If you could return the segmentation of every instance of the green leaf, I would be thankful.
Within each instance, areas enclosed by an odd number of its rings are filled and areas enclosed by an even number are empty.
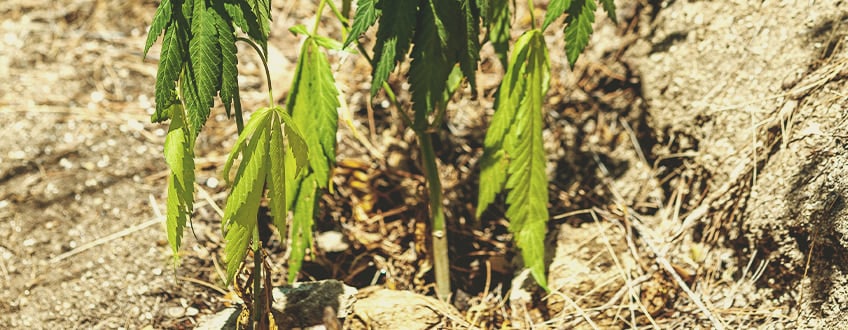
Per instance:
[[[257,123],[249,141],[242,151],[242,161],[225,208],[222,228],[225,233],[225,261],[227,265],[227,274],[226,283],[230,283],[244,258],[256,224],[259,205],[262,197],[270,161],[269,156],[270,137],[272,122],[269,109],[265,108],[261,116],[254,115],[248,124]],[[231,157],[237,152],[243,148],[234,148]],[[248,132],[246,128],[239,140]]]
[[[254,40],[262,46],[263,52],[267,54],[267,42],[270,30],[270,4],[269,0],[246,0],[249,5],[255,21],[259,22],[256,36],[251,35]]]
[[[477,217],[481,216],[498,194],[503,191],[507,175],[508,158],[505,151],[512,148],[506,145],[505,137],[515,121],[516,112],[525,94],[527,80],[525,79],[526,61],[530,48],[529,46],[532,34],[527,33],[517,40],[513,53],[509,60],[509,65],[499,88],[496,110],[488,129],[484,142],[484,153],[480,161],[481,170],[480,185],[478,195]]]
[[[466,40],[464,49],[461,53],[459,63],[463,73],[468,80],[472,92],[476,93],[476,73],[477,65],[480,59],[479,50],[480,52],[480,46],[478,37],[480,33],[479,28],[479,11],[474,0],[462,0],[461,4],[464,13],[465,29],[465,35],[462,37]]]
[[[485,140],[478,200],[478,217],[502,189],[508,190],[506,201],[508,205],[506,216],[510,222],[510,231],[514,233],[526,265],[530,268],[535,280],[546,289],[544,258],[544,240],[548,215],[547,205],[548,199],[547,191],[546,162],[542,137],[543,124],[542,105],[549,86],[550,74],[549,57],[542,32],[538,30],[530,30],[520,37],[510,58],[510,65],[500,87],[498,106]]]
[[[214,104],[214,97],[217,93],[221,74],[222,53],[218,39],[218,34],[214,17],[217,13],[203,5],[205,1],[198,1],[194,8],[191,30],[193,36],[189,42],[189,52],[190,64],[188,68],[188,74],[192,78],[189,84],[192,97],[187,96],[189,117],[195,131],[199,132],[210,113],[210,109]]]
[[[282,244],[284,247],[288,232],[286,225],[287,216],[286,195],[286,185],[285,146],[283,138],[283,127],[280,115],[284,111],[273,111],[271,118],[271,135],[268,157],[269,157],[270,169],[267,173],[267,177],[266,181],[268,189],[269,204],[272,218],[275,226],[279,231]]]
[[[312,247],[312,230],[314,214],[318,191],[316,184],[316,178],[310,174],[302,180],[297,197],[294,201],[293,210],[292,230],[291,253],[289,261],[288,276],[289,283],[294,282],[300,269],[306,253],[306,249]]]
[[[389,14],[380,16],[376,43],[374,47],[374,56],[372,60],[373,69],[372,73],[371,92],[372,97],[379,91],[398,62],[404,59],[409,49],[412,38],[417,15],[417,0],[389,0],[379,2],[383,7],[377,9]]]
[[[152,118],[152,122],[159,122],[165,120],[169,117],[169,109],[171,105],[178,101],[176,97],[176,82],[179,78],[183,60],[184,41],[179,37],[177,32],[179,28],[179,24],[173,24],[165,33],[160,55],[160,60],[157,71],[157,79],[155,85],[155,94],[156,110]]]
[[[155,14],[149,30],[148,35],[143,53],[143,57],[145,58],[150,48],[157,39],[159,35],[161,35],[171,20],[172,6],[169,0],[163,0],[159,5]]]
[[[230,115],[232,102],[240,102],[237,98],[238,94],[238,71],[237,66],[238,62],[237,55],[238,50],[235,44],[235,39],[233,26],[225,19],[226,13],[223,8],[218,6],[215,9],[213,17],[218,36],[217,40],[221,51],[221,74],[220,85],[216,88],[220,90],[219,95],[229,118]]]
[[[365,32],[370,27],[375,24],[377,18],[380,14],[380,12],[375,6],[377,0],[357,0],[357,7],[355,12],[353,24],[347,37],[344,43],[344,48],[345,48]]]
[[[414,39],[414,46],[411,54],[412,60],[409,71],[409,80],[411,87],[413,107],[415,115],[414,124],[419,126],[419,130],[426,127],[426,116],[435,109],[442,102],[446,87],[446,82],[456,60],[455,54],[448,51],[448,36],[442,18],[438,14],[437,9],[432,1],[423,1]]]
[[[614,0],[600,0],[604,9],[607,13],[611,20],[615,23],[617,23],[617,19],[615,11],[615,5]]]
[[[572,0],[551,0],[548,5],[545,17],[543,22],[542,29],[544,32],[551,23],[564,14],[566,10],[570,7]]]
[[[194,171],[193,137],[190,130],[186,125],[183,107],[178,103],[172,105],[170,109],[172,120],[165,140],[164,151],[165,159],[170,171],[168,179],[167,206],[167,214],[166,223],[168,238],[174,257],[175,264],[178,260],[178,253],[186,223],[193,211]]]
[[[258,43],[263,45],[267,43],[267,35],[263,35],[262,27],[257,17],[253,12],[250,6],[245,1],[237,0],[226,0],[223,4],[224,8],[234,25],[238,27],[252,39]]]
[[[573,0],[568,9],[568,15],[565,21],[567,25],[564,30],[564,34],[566,45],[566,53],[570,66],[573,67],[577,59],[585,48],[593,31],[592,25],[595,18],[594,13],[597,7],[594,0]]]
[[[505,69],[507,66],[507,58],[509,47],[511,22],[510,15],[509,0],[491,0],[486,11],[488,34],[489,39],[496,53],[500,59]],[[483,0],[485,3],[490,1]]]
[[[225,163],[223,170],[222,175],[227,185],[230,185],[230,170],[233,163],[247,143],[248,137],[252,136],[263,125],[267,123],[268,116],[271,112],[271,108],[261,108],[253,113],[238,138]]]
[[[549,56],[541,31],[534,30],[529,33],[532,39],[528,44],[529,47],[525,72],[526,91],[520,106],[516,111],[515,122],[506,137],[506,145],[512,148],[506,151],[510,157],[507,182],[505,188],[509,190],[506,201],[508,205],[506,215],[510,222],[510,231],[517,234],[516,242],[521,250],[526,264],[531,270],[536,280],[542,287],[546,287],[544,260],[544,239],[546,226],[549,216],[547,208],[548,196],[546,170],[546,162],[542,134],[543,126],[542,105],[549,86],[550,72]]]
[[[302,48],[296,71],[296,79],[288,100],[291,105],[292,117],[298,129],[311,133],[304,136],[310,152],[309,159],[310,167],[320,188],[327,188],[330,178],[330,171],[335,162],[335,152],[339,102],[338,94],[332,74],[332,70],[324,52],[320,49],[314,38],[308,38]]]

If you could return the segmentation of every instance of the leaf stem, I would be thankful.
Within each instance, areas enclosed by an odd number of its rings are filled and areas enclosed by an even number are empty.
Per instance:
[[[233,103],[235,111],[235,118],[238,134],[240,135],[244,128],[243,113],[240,99],[239,90],[235,88],[235,94]]]
[[[320,24],[320,20],[321,20],[324,8],[327,2],[327,0],[321,0],[321,1],[318,8],[316,12],[316,17],[314,25],[311,34],[316,36],[318,28]]]
[[[269,107],[273,107],[274,103],[270,72],[267,61],[267,57],[255,42],[250,39],[242,37],[237,37],[236,40],[244,42],[251,46],[256,52],[259,56],[262,62],[265,72],[268,90],[269,103]]]
[[[383,89],[385,90],[386,94],[390,101],[395,107],[400,114],[402,119],[404,123],[407,127],[413,127],[413,123],[411,119],[401,106],[401,105],[397,98],[395,93],[392,88],[387,82],[383,82]]]
[[[535,14],[534,1],[532,0],[528,0],[528,6],[530,17],[531,27],[532,29],[536,29],[536,23]]]

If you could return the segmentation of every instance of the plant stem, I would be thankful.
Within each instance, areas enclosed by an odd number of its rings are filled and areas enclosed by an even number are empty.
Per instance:
[[[263,320],[264,316],[262,312],[262,289],[261,285],[262,281],[262,260],[261,245],[259,236],[258,219],[257,220],[257,226],[254,227],[252,243],[253,243],[254,260],[253,279],[253,316],[254,324],[259,328],[263,328],[259,325],[264,324]]]
[[[269,103],[269,107],[272,107],[274,104],[270,73],[267,62],[267,57],[258,46],[252,40],[243,37],[239,37],[235,40],[244,42],[251,46],[256,52],[259,56],[263,65],[265,72],[268,90]]]
[[[528,3],[529,14],[530,16],[531,28],[534,29],[536,28],[535,11],[534,5],[534,1],[533,0],[529,0]]]
[[[434,268],[436,284],[436,292],[438,297],[443,300],[448,300],[451,293],[450,272],[448,253],[448,241],[443,208],[442,203],[442,190],[439,176],[431,137],[426,130],[415,130],[418,137],[423,159],[425,176],[427,181],[429,193],[429,213],[432,229],[431,236],[433,245],[432,248]]]
[[[315,23],[313,27],[312,34],[313,35],[317,34],[317,30],[320,24],[320,22],[324,8],[327,2],[326,0],[321,0],[321,1],[318,8],[316,12],[316,16]]]

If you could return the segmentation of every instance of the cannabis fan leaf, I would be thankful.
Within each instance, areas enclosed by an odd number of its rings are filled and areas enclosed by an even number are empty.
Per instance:
[[[550,72],[549,57],[541,30],[531,30],[522,35],[515,44],[513,52],[509,60],[511,64],[500,87],[499,102],[484,143],[484,153],[481,163],[482,169],[477,212],[479,217],[500,191],[507,190],[507,208],[506,215],[510,222],[510,231],[514,233],[517,245],[521,249],[525,263],[538,283],[544,287],[546,282],[544,260],[544,240],[548,218],[547,203],[547,178],[545,172],[546,164],[542,138],[542,104],[548,89]]]

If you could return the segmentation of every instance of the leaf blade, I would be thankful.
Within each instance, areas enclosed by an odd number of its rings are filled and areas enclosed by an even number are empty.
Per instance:
[[[573,0],[568,9],[568,15],[566,18],[566,26],[564,29],[564,36],[566,44],[566,53],[570,66],[573,68],[576,61],[587,45],[590,37],[593,32],[592,25],[595,19],[594,12],[597,8],[594,0]]]
[[[353,23],[348,35],[343,44],[344,49],[368,30],[367,29],[374,25],[381,12],[375,7],[377,0],[357,0],[357,7],[354,16]]]
[[[162,0],[157,9],[148,32],[148,35],[143,52],[143,58],[145,58],[150,48],[170,23],[171,19],[172,7],[170,0]]]

